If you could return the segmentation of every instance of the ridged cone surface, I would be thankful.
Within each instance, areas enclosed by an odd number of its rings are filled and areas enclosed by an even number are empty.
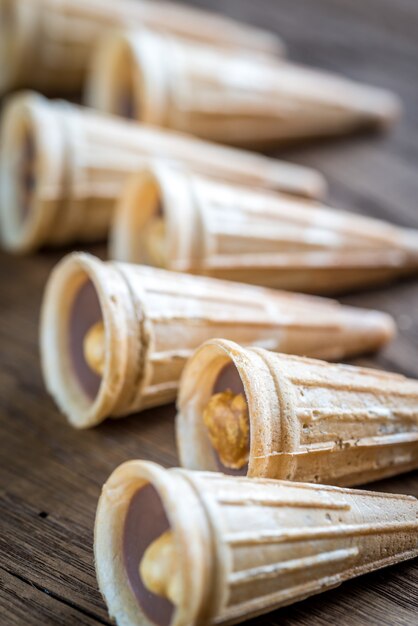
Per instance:
[[[393,323],[390,317],[378,312],[359,310],[341,306],[337,302],[271,291],[259,288],[173,273],[142,266],[116,263],[104,263],[86,254],[74,254],[66,258],[55,270],[47,286],[43,307],[44,367],[49,388],[64,411],[68,413],[67,392],[66,373],[57,376],[57,366],[48,357],[50,350],[61,361],[65,362],[65,354],[60,356],[59,340],[68,346],[68,336],[50,337],[50,333],[61,332],[58,328],[80,287],[79,267],[83,267],[103,292],[101,308],[109,327],[116,328],[107,349],[114,359],[131,349],[131,354],[120,368],[116,364],[102,380],[102,391],[109,384],[110,407],[91,418],[94,422],[112,414],[123,415],[151,406],[160,405],[175,399],[181,372],[187,359],[200,344],[210,338],[224,336],[232,340],[283,351],[307,353],[332,359],[378,348],[389,340],[393,333]],[[125,389],[116,402],[110,390],[116,379],[125,379]]]
[[[136,114],[141,121],[190,133],[210,140],[242,146],[262,146],[268,144],[278,144],[301,139],[344,134],[364,128],[388,126],[399,116],[400,106],[398,98],[392,93],[325,72],[296,65],[277,59],[255,58],[246,51],[229,51],[161,36],[154,33],[134,32],[111,36],[100,43],[93,69],[91,96],[93,105],[108,111],[111,94],[115,93],[119,83],[118,75],[108,73],[114,55],[120,55],[123,48],[127,49],[126,59],[130,59],[132,74],[129,81],[137,98]]]
[[[418,270],[418,231],[398,227],[383,221],[337,210],[319,203],[265,190],[231,185],[156,164],[130,180],[120,198],[115,218],[113,256],[125,261],[152,263],[152,259],[145,258],[147,247],[147,227],[161,210],[166,223],[165,266],[169,269],[297,291],[317,293],[337,293],[381,283]],[[154,209],[148,199],[153,194],[159,198]]]
[[[194,170],[227,179],[275,188],[288,188],[286,180],[290,177],[290,187],[296,192],[318,195],[322,190],[322,179],[317,172],[257,155],[218,146],[173,133],[132,123],[59,101],[49,101],[33,93],[12,97],[3,118],[4,138],[2,149],[2,169],[5,177],[13,180],[7,184],[18,184],[16,171],[9,157],[9,150],[21,150],[21,128],[26,122],[37,136],[36,157],[44,169],[36,189],[39,211],[50,215],[31,242],[24,247],[28,249],[44,244],[61,244],[76,241],[100,240],[106,236],[116,200],[127,177],[153,159],[166,159],[186,165]],[[8,197],[2,199],[3,211],[18,211],[17,204]]]
[[[418,382],[396,374],[352,366],[328,363],[306,358],[279,354],[256,348],[243,348],[228,341],[213,340],[197,350],[184,371],[179,392],[178,438],[183,466],[195,469],[216,469],[215,457],[202,427],[202,409],[213,392],[213,384],[225,363],[234,362],[243,383],[248,406],[250,426],[250,447],[247,473],[252,476],[343,485],[357,485],[415,469],[418,465]]]
[[[193,573],[193,581],[206,581],[200,607],[193,607],[191,594],[186,593],[176,616],[178,626],[238,623],[332,588],[353,577],[417,556],[418,542],[417,500],[412,497],[279,481],[231,477],[213,473],[191,472],[176,469],[164,471],[156,465],[140,461],[132,461],[117,468],[103,488],[96,519],[95,549],[98,578],[111,614],[120,625],[135,626],[148,621],[130,593],[117,548],[127,502],[135,489],[148,480],[157,488],[169,519],[174,523],[180,543],[187,531],[193,550],[180,551],[179,567]],[[191,514],[196,517],[194,528],[187,528]],[[194,493],[188,492],[185,484],[191,485]]]
[[[2,60],[2,64],[7,62],[10,66],[0,71],[0,89],[4,91],[20,87],[30,87],[54,95],[66,93],[72,95],[81,90],[92,51],[97,40],[106,33],[115,29],[148,27],[164,33],[170,33],[228,48],[243,47],[263,55],[281,53],[282,45],[278,37],[256,28],[235,22],[230,19],[186,6],[169,3],[156,3],[151,0],[58,0],[1,0],[4,7],[2,17],[5,21],[3,36],[10,38],[10,57]]]
[[[150,351],[145,368],[149,369],[149,378],[145,387],[140,390],[138,407],[161,404],[174,399],[180,374],[187,359],[195,348],[207,339],[217,336],[224,336],[242,343],[255,343],[289,351],[328,356],[333,359],[338,354],[356,353],[364,350],[366,342],[375,347],[387,338],[383,330],[382,319],[371,313],[368,321],[366,312],[362,325],[359,318],[359,312],[341,307],[336,303],[329,303],[269,292],[247,291],[246,286],[202,281],[177,275],[174,283],[171,273],[123,264],[115,264],[129,283],[132,293],[140,295],[145,289],[146,299],[143,304],[148,326],[151,330]],[[130,413],[137,408],[135,400],[129,408]],[[309,309],[309,321],[306,316]]]
[[[367,492],[331,489],[304,484],[293,484],[270,481],[258,481],[208,474],[191,473],[187,475],[203,499],[211,504],[210,517],[218,532],[216,542],[219,547],[219,556],[225,568],[221,594],[224,600],[215,618],[216,623],[234,623],[294,602],[337,585],[347,579],[418,555],[417,501],[413,498]]]

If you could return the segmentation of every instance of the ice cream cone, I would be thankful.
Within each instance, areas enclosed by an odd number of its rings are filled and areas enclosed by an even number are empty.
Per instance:
[[[265,190],[234,186],[157,164],[145,168],[126,183],[118,201],[111,237],[111,256],[118,260],[150,264],[173,270],[297,291],[326,294],[343,292],[385,282],[418,270],[418,231],[398,227],[382,221],[336,210],[317,203]]]
[[[56,245],[78,241],[91,241],[103,239],[107,234],[116,199],[128,174],[136,171],[150,159],[161,158],[173,162],[179,162],[208,175],[315,196],[320,195],[324,189],[324,179],[313,170],[236,150],[224,148],[181,135],[148,127],[103,115],[59,101],[49,101],[34,93],[24,93],[11,98],[3,115],[1,131],[0,192],[0,214],[4,246],[16,252],[26,252],[44,245]]]
[[[81,90],[92,50],[99,37],[118,28],[149,27],[163,33],[169,33],[227,48],[245,48],[263,56],[280,54],[283,50],[282,43],[277,36],[257,28],[238,23],[230,19],[182,5],[144,0],[120,0],[116,2],[108,0],[0,0],[0,94],[21,87],[38,89],[52,95],[65,94],[73,95]]]
[[[418,502],[414,497],[281,481],[242,478],[176,469],[166,470],[155,464],[143,461],[132,461],[119,466],[104,485],[97,509],[94,542],[97,579],[111,616],[119,626],[186,626],[237,623],[335,587],[347,579],[418,556]],[[149,550],[165,532],[171,544],[172,572],[162,569],[164,555],[154,549],[152,556]],[[148,574],[152,569],[159,583],[170,584],[175,577],[176,587],[173,601],[168,600],[163,588],[157,593],[150,591]]]
[[[142,266],[103,262],[87,254],[72,254],[61,261],[53,272],[46,288],[41,317],[41,350],[44,376],[48,389],[73,425],[82,428],[97,424],[109,416],[120,416],[173,401],[176,396],[180,375],[186,360],[203,341],[220,335],[244,343],[332,359],[375,349],[387,342],[393,334],[393,320],[383,313],[344,307],[333,301],[272,291],[254,287],[173,273]]]
[[[93,56],[86,100],[95,108],[136,119],[143,122],[187,132],[214,141],[235,145],[257,147],[303,139],[343,134],[365,128],[387,127],[399,116],[400,106],[398,98],[388,91],[360,84],[339,76],[285,62],[280,59],[260,59],[242,51],[229,51],[164,36],[144,30],[112,34],[100,41]]]
[[[187,364],[181,379],[178,403],[177,436],[182,465],[191,469],[208,469],[243,475],[350,486],[373,481],[418,467],[418,381],[376,370],[327,363],[310,359],[273,353],[259,348],[243,348],[229,341],[214,339],[200,347]],[[222,431],[231,431],[232,418],[230,414],[219,417],[219,407],[214,407],[214,399],[229,401],[226,393],[244,397],[248,436],[243,447],[239,431],[234,431],[228,442],[221,438]]]

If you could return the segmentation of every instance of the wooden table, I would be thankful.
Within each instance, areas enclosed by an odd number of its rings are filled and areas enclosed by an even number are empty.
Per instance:
[[[101,484],[119,463],[138,456],[170,466],[177,464],[173,430],[174,407],[151,411],[116,422],[109,421],[93,431],[78,432],[69,427],[45,392],[40,374],[37,333],[41,295],[48,273],[61,254],[54,252],[27,258],[0,257],[0,388],[1,452],[0,621],[4,626],[45,624],[80,625],[110,624],[105,607],[97,589],[93,566],[92,537],[95,508]],[[330,199],[340,207],[388,219],[403,225],[418,227],[418,94],[417,65],[418,3],[414,0],[297,0],[199,0],[192,4],[220,8],[235,16],[277,31],[287,40],[292,58],[343,72],[352,77],[394,89],[402,96],[407,110],[402,122],[389,137],[359,137],[317,144],[283,153],[296,161],[318,167],[327,175],[331,187]],[[352,581],[333,591],[255,620],[257,624],[306,625],[413,625],[418,623],[418,563],[410,562]],[[363,361],[418,377],[418,282],[410,281],[385,289],[344,298],[347,302],[380,308],[395,315],[401,331],[396,341],[374,360]],[[414,473],[377,485],[381,489],[418,495],[418,473]],[[104,247],[94,251],[104,254]]]

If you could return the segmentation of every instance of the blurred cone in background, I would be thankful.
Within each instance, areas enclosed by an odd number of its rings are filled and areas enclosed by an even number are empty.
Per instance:
[[[11,97],[3,114],[1,129],[0,183],[0,216],[3,245],[11,251],[27,252],[43,246],[102,240],[106,237],[117,197],[128,174],[136,171],[151,157],[177,161],[206,174],[249,184],[282,189],[291,192],[316,196],[321,195],[324,189],[324,181],[321,175],[311,169],[232,149],[225,148],[174,133],[147,127],[104,115],[61,101],[49,101],[41,96],[28,92]]]
[[[360,84],[339,76],[273,59],[264,60],[242,51],[229,51],[192,43],[146,31],[112,34],[101,41],[93,58],[86,99],[93,107],[158,126],[184,131],[210,140],[241,146],[259,147],[268,144],[279,144],[291,140],[341,134],[369,127],[386,127],[398,116],[400,108],[398,98],[390,92]]]
[[[111,617],[121,626],[136,626],[140,624],[191,626],[215,624],[234,624],[303,599],[336,586],[348,579],[417,556],[418,526],[418,503],[415,497],[277,481],[242,478],[174,469],[166,470],[156,464],[142,461],[132,461],[117,467],[103,487],[96,515],[94,550],[97,578]]]
[[[118,260],[150,264],[168,269],[304,292],[321,293],[336,293],[381,283],[418,270],[418,231],[397,227],[378,220],[340,211],[312,202],[266,191],[234,186],[154,163],[127,182],[118,202],[111,239],[111,256]]]
[[[394,326],[392,319],[384,313],[346,307],[329,300],[277,292],[249,286],[166,272],[143,266],[103,262],[87,254],[73,254],[61,261],[52,273],[45,290],[41,319],[41,355],[46,386],[72,424],[81,428],[95,425],[110,416],[121,416],[174,401],[181,372],[188,357],[204,340],[221,336],[247,344],[262,346],[277,350],[335,359],[376,349],[382,346],[393,336]]]
[[[418,381],[381,371],[274,353],[258,348],[244,348],[229,341],[214,339],[201,346],[188,362],[182,376],[178,400],[177,439],[182,464],[189,469],[212,470],[233,474],[351,486],[369,482],[418,468]]]
[[[92,49],[100,36],[116,28],[138,28],[143,26],[228,48],[243,47],[255,54],[269,55],[281,53],[283,48],[280,39],[274,35],[251,26],[238,23],[230,19],[186,6],[148,0],[0,0],[0,94],[19,88],[33,88],[52,95],[75,95],[81,91]]]

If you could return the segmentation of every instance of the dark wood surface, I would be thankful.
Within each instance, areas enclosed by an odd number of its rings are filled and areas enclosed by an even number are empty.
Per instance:
[[[98,592],[93,568],[92,535],[95,508],[101,484],[118,464],[135,456],[153,460],[168,466],[177,464],[173,427],[174,407],[154,410],[116,422],[110,421],[91,431],[78,432],[69,427],[44,390],[39,365],[37,332],[41,295],[48,273],[61,254],[54,252],[27,258],[0,257],[0,408],[1,438],[0,623],[5,626],[47,624],[110,624],[105,606]],[[276,31],[286,39],[292,58],[343,72],[352,77],[397,90],[405,102],[405,118],[389,136],[358,137],[295,148],[284,153],[295,161],[319,167],[330,180],[330,201],[343,208],[389,219],[405,226],[418,227],[418,80],[418,4],[416,0],[297,0],[197,0],[192,4],[210,7]],[[347,583],[335,590],[253,621],[253,625],[269,624],[319,626],[328,624],[411,626],[418,623],[418,563],[410,562]],[[360,361],[418,377],[418,281],[410,281],[383,289],[344,298],[347,302],[379,308],[394,314],[401,329],[398,338],[380,356]],[[376,484],[376,488],[418,495],[418,473]],[[92,250],[104,255],[104,248]]]

